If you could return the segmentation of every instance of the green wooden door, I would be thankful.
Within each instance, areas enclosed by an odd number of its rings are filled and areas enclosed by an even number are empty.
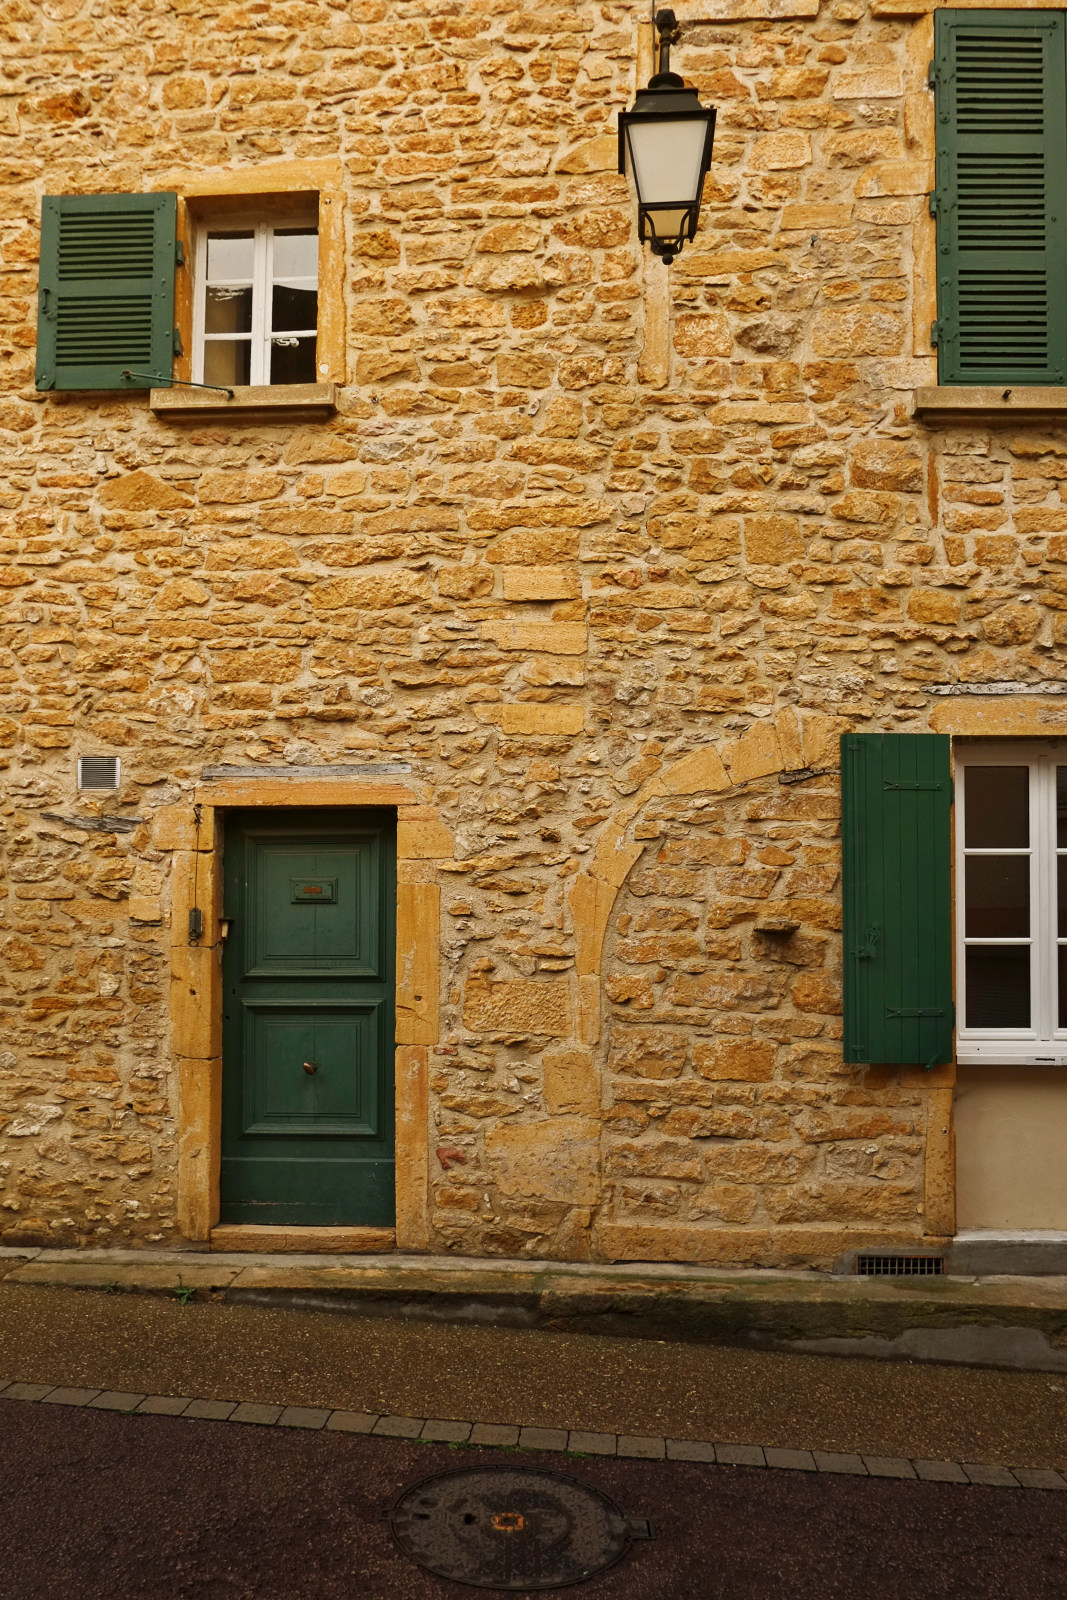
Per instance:
[[[223,957],[224,1001],[221,1220],[267,1224],[392,1226],[394,1219],[394,1009],[395,821],[389,812],[339,811],[236,811],[226,818],[224,913],[232,922]]]

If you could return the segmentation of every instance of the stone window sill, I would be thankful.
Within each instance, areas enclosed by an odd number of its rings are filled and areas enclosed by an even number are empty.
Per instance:
[[[332,382],[323,383],[234,387],[232,400],[222,391],[179,387],[154,389],[150,391],[150,408],[158,417],[176,421],[216,420],[235,415],[243,422],[262,420],[274,422],[313,420],[328,417],[337,410],[337,385]]]
[[[993,422],[1015,423],[1036,418],[1067,418],[1067,387],[1039,386],[957,386],[947,385],[913,390],[911,414],[919,420],[932,423]]]

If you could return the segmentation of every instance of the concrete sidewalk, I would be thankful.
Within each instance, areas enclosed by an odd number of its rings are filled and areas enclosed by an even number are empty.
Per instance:
[[[312,1256],[174,1251],[0,1249],[0,1279],[12,1285],[119,1291],[311,1310],[347,1311],[360,1316],[475,1323],[737,1346],[744,1348],[984,1365],[1036,1371],[1067,1372],[1067,1277],[847,1277],[776,1271],[725,1272],[673,1264],[604,1265],[390,1255]]]

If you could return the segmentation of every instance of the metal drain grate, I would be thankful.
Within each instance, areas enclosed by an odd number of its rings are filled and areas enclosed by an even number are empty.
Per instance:
[[[859,1255],[856,1259],[855,1271],[857,1275],[886,1276],[912,1276],[945,1275],[945,1258],[933,1256],[881,1255]]]
[[[606,1495],[566,1475],[528,1468],[496,1467],[457,1470],[433,1476],[403,1493],[390,1514],[391,1529],[399,1546],[411,1559],[434,1574],[462,1584],[501,1591],[526,1591],[562,1587],[592,1578],[621,1559],[633,1539],[651,1536],[647,1522],[628,1518]]]

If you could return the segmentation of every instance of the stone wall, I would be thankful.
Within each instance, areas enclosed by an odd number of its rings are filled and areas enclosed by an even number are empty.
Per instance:
[[[781,772],[836,767],[836,732],[927,728],[935,686],[1059,676],[1067,638],[1067,431],[923,426],[909,419],[910,389],[929,381],[929,25],[894,0],[793,0],[791,19],[771,20],[772,0],[711,0],[689,25],[675,61],[720,114],[699,236],[669,271],[641,256],[612,130],[648,54],[646,6],[586,1],[534,12],[508,0],[229,5],[203,0],[11,0],[0,44],[6,65],[0,178],[4,889],[0,910],[0,1238],[100,1244],[175,1238],[176,1082],[169,1037],[170,853],[152,842],[155,812],[187,804],[204,765],[403,760],[456,837],[456,859],[441,868],[443,1039],[431,1061],[432,1247],[494,1253],[699,1255],[768,1260],[793,1226],[848,1227],[922,1235],[926,1100],[918,1080],[841,1065],[835,774],[781,784]],[[233,170],[339,157],[346,206],[347,379],[336,418],[308,426],[156,421],[142,396],[34,394],[35,268],[41,194],[180,187],[180,174]],[[779,752],[707,787],[656,788],[689,754],[738,742]],[[76,755],[120,753],[123,790],[104,801],[76,793]],[[824,730],[817,761],[778,748],[794,707]]]

